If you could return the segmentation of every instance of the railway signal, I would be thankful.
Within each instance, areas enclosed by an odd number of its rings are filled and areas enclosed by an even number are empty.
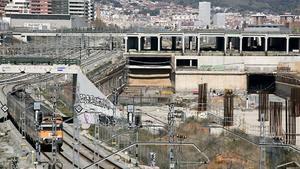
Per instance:
[[[155,167],[156,163],[156,153],[154,152],[150,152],[150,164],[148,164],[152,167]]]
[[[76,105],[78,106],[75,106],[75,110],[78,114],[79,113],[84,109],[79,105]]]
[[[134,105],[127,105],[127,111],[128,115],[127,113],[127,118],[129,125],[130,129],[131,128],[134,120]]]
[[[7,105],[3,105],[1,108],[1,109],[4,113],[4,121],[8,120],[7,119],[7,114],[9,107],[8,109]]]
[[[4,105],[1,107],[2,111],[6,113],[7,112],[9,108],[8,109],[7,105]]]

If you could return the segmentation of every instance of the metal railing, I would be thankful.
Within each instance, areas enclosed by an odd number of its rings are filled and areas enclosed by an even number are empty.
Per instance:
[[[61,65],[80,65],[80,60],[76,59],[65,59],[67,58],[61,59],[56,59],[41,57],[0,57],[0,65],[3,64],[12,64],[16,65],[23,64],[40,65],[43,64],[52,65],[56,64]]]

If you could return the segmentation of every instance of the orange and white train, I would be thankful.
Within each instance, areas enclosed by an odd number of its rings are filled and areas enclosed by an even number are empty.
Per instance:
[[[8,93],[7,98],[8,116],[12,121],[19,129],[21,131],[23,131],[27,139],[28,139],[34,143],[38,140],[42,147],[47,147],[51,146],[54,140],[58,147],[61,147],[63,143],[63,120],[61,116],[57,115],[53,116],[53,112],[48,108],[42,104],[40,105],[40,109],[37,113],[34,109],[34,99],[27,93],[26,93],[24,89],[19,89]]]

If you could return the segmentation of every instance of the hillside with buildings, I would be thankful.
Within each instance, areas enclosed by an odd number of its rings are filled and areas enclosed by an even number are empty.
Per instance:
[[[267,11],[277,13],[288,12],[295,11],[296,7],[300,5],[300,1],[298,0],[207,0],[205,1],[211,2],[213,6],[227,7],[233,10],[244,11]],[[185,5],[186,6],[190,5],[194,7],[198,7],[199,0],[167,0],[167,1],[176,3],[177,4]],[[159,1],[164,1],[165,3],[165,0],[156,0]]]

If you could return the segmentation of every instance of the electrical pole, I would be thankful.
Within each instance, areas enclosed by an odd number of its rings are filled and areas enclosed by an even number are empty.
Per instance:
[[[258,92],[259,96],[259,113],[258,111],[259,116],[260,128],[260,138],[259,142],[260,150],[260,157],[259,168],[261,169],[265,169],[266,153],[266,149],[264,144],[266,143],[265,128],[265,121],[268,120],[268,102],[269,98],[268,94],[263,91],[260,91]]]
[[[96,122],[95,123],[94,138],[94,142],[95,148],[97,145],[97,143],[100,139],[100,124],[99,113],[95,113],[95,118]],[[99,158],[99,154],[97,150],[97,149],[96,147],[94,151],[94,157],[93,155],[94,161],[95,163]],[[98,164],[96,168],[99,169],[100,167]]]
[[[39,122],[40,118],[39,119],[40,115],[40,102],[36,102],[34,103],[35,117],[35,127],[36,133],[39,133],[40,129],[40,120]],[[36,162],[39,163],[40,163],[41,159],[40,158],[40,153],[41,149],[40,144],[40,138],[38,137],[36,137],[35,145],[36,147],[35,146],[36,150]]]
[[[82,49],[82,38],[81,37],[79,38],[80,42],[80,47],[79,45],[80,50],[80,54],[79,59],[81,63],[81,59],[82,55],[81,53]]]
[[[259,168],[261,169],[265,169],[265,164],[266,154],[266,150],[264,145],[265,143],[265,115],[264,113],[266,112],[262,112],[260,121],[260,157]]]
[[[51,118],[52,126],[52,136],[51,149],[52,157],[50,167],[51,165],[51,169],[54,169],[57,161],[57,150],[56,133],[57,129],[56,122],[56,108],[57,98],[58,90],[58,86],[59,85],[55,84],[53,95],[52,97],[53,111]]]
[[[112,121],[110,122],[112,126],[111,125],[112,130],[113,142],[115,145],[115,147],[117,142],[116,141],[117,139],[115,138],[116,132],[116,127],[115,129],[116,121],[116,108],[117,104],[118,94],[116,89],[114,89],[112,93],[113,95],[113,105],[114,103],[113,110],[113,114]]]
[[[175,142],[175,125],[174,108],[174,104],[170,104],[169,106],[168,121],[168,132],[169,140],[169,144],[171,144]],[[169,153],[168,151],[169,157],[169,169],[175,169],[175,159],[174,146],[169,146]]]
[[[78,107],[74,107],[73,122],[73,140],[75,141],[73,147],[73,168],[80,168],[80,156],[79,152],[80,144],[79,138],[80,132],[80,122],[78,117],[81,112],[83,108],[79,105],[76,106]],[[76,103],[80,103],[79,99],[80,99],[79,93],[78,89],[79,87],[78,85],[74,93],[77,101]]]

